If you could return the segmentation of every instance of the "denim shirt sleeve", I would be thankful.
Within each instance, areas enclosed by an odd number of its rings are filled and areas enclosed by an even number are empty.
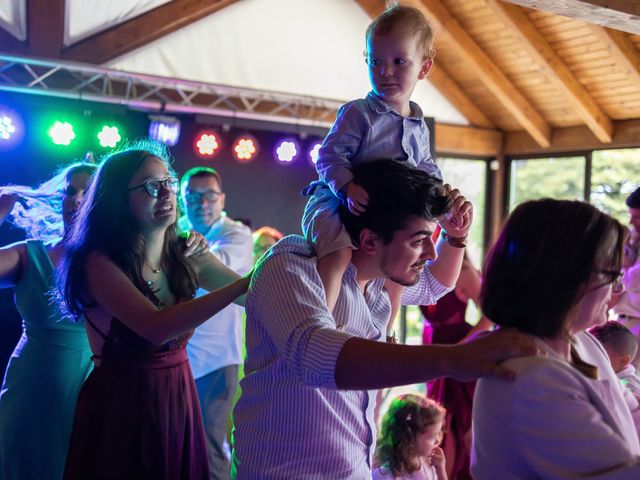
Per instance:
[[[426,123],[422,120],[422,127],[416,129],[416,134],[419,138],[417,144],[420,146],[418,158],[416,160],[416,164],[417,168],[441,180],[443,179],[442,174],[434,159],[430,149],[430,133]]]
[[[336,196],[341,196],[340,191],[347,184],[352,181],[353,177],[351,170],[351,160],[359,150],[367,128],[367,121],[356,101],[345,104],[339,110],[335,121],[330,131],[325,138],[319,152],[316,167],[320,180],[327,184]]]

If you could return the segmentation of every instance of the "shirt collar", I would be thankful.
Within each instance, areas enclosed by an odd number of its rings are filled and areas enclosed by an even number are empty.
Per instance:
[[[204,238],[208,238],[213,235],[217,234],[218,231],[222,228],[223,222],[227,215],[225,211],[222,211],[219,218],[211,225],[207,231],[203,233]]]
[[[382,99],[374,92],[370,91],[367,95],[366,99],[367,103],[373,112],[380,114],[393,113],[399,116],[401,115],[397,112]],[[410,101],[411,114],[408,118],[413,119],[422,120],[424,116],[422,111],[418,104],[414,102]]]

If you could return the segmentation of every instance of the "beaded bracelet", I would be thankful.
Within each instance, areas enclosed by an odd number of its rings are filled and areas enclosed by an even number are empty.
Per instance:
[[[455,248],[466,248],[466,242],[468,234],[461,237],[452,237],[443,230],[441,232],[441,236],[446,243]]]

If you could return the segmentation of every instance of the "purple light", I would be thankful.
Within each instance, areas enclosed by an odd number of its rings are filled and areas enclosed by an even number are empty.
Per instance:
[[[319,152],[319,150],[322,144],[318,142],[318,143],[313,144],[313,145],[309,151],[309,160],[310,158],[312,164],[314,165],[317,163]]]
[[[289,164],[295,160],[299,153],[299,146],[297,142],[291,139],[285,139],[280,142],[276,147],[275,152],[275,156],[278,161],[282,163]]]

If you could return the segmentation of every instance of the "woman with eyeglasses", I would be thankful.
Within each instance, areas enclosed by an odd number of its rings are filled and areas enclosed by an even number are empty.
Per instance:
[[[632,413],[604,349],[586,330],[607,321],[608,303],[614,291],[619,289],[622,255],[626,232],[619,222],[585,202],[545,199],[524,203],[514,210],[489,254],[485,264],[481,297],[482,311],[496,324],[517,329],[536,337],[545,355],[508,360],[505,366],[517,373],[512,382],[484,379],[478,382],[474,398],[473,419],[472,475],[476,479],[635,479],[640,478],[640,446],[632,415],[637,415],[638,404],[630,405],[636,411]]]
[[[0,478],[7,480],[30,478],[61,479],[70,436],[76,399],[81,386],[91,369],[91,352],[83,324],[63,316],[50,301],[50,292],[55,286],[55,266],[61,257],[74,217],[90,178],[96,167],[92,164],[73,163],[36,188],[13,185],[0,187],[0,223],[7,219],[27,233],[28,239],[0,248],[0,288],[14,288],[16,307],[22,319],[23,333],[9,361],[0,393]]]
[[[68,479],[209,479],[204,432],[198,399],[185,348],[193,329],[246,291],[250,277],[240,278],[209,253],[195,260],[182,258],[176,224],[178,181],[170,167],[168,154],[161,144],[143,142],[109,155],[97,171],[73,229],[59,277],[66,307],[76,316],[85,316],[95,367],[80,391],[64,477]],[[216,291],[193,300],[198,286]]]

